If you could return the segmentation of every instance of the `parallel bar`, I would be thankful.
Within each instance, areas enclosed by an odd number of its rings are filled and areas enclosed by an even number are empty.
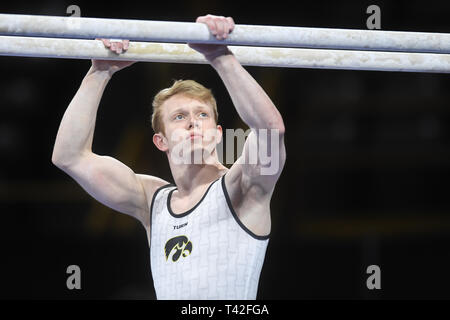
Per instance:
[[[236,57],[243,65],[252,66],[299,68],[311,68],[334,69],[392,71],[442,73],[450,73],[450,54],[410,53],[336,50],[250,47],[238,46],[230,46],[230,50],[234,53]],[[62,39],[48,38],[14,37],[0,36],[0,55],[9,56],[21,56],[59,58],[129,60],[133,61],[156,62],[185,63],[203,64],[207,63],[203,56],[183,44],[132,42],[126,53],[118,55],[104,48],[102,42],[97,40]]]
[[[428,33],[370,30],[290,27],[251,25],[236,25],[235,29],[225,41],[216,40],[210,33],[204,24],[185,22],[173,22],[93,18],[67,17],[28,15],[0,14],[0,35],[33,36],[92,39],[99,38],[114,38],[141,41],[180,43],[220,43],[234,45],[316,48],[381,51],[422,52],[450,53],[450,34],[442,33]]]

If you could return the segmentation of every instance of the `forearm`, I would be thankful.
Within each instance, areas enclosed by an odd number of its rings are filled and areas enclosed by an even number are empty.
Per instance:
[[[83,80],[81,85],[65,112],[58,131],[53,151],[52,160],[55,164],[64,166],[69,164],[87,152],[92,152],[92,144],[98,107],[105,88],[111,76],[108,72],[102,71],[95,71],[91,68]]]
[[[232,54],[219,56],[211,61],[211,65],[215,68],[225,85],[230,95],[234,105],[239,115],[248,126],[253,129],[278,129],[284,132],[284,124],[281,115],[271,100],[265,92],[252,76],[247,72]]]

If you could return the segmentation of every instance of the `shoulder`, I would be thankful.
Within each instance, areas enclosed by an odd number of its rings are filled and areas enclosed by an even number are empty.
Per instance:
[[[154,176],[141,174],[136,175],[142,186],[146,196],[147,203],[146,212],[143,213],[143,222],[146,227],[150,224],[150,212],[151,206],[153,199],[157,192],[164,188],[172,185],[171,183],[163,179]]]
[[[137,174],[136,176],[141,183],[145,191],[147,196],[151,196],[160,188],[166,186],[171,185],[171,183],[163,179],[154,176],[141,174]]]
[[[249,201],[262,203],[266,200],[270,200],[274,191],[275,185],[279,177],[261,175],[261,168],[256,165],[251,165],[243,163],[242,157],[240,157],[227,172],[224,178],[224,184],[230,197],[237,204],[243,201]]]

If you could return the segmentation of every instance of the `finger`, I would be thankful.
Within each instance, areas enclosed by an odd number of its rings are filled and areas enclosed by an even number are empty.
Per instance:
[[[123,52],[123,43],[121,42],[117,42],[116,45],[116,53],[119,54]]]
[[[129,46],[129,40],[123,40],[123,48],[124,50],[128,50]]]
[[[229,29],[229,33],[230,33],[234,30],[235,26],[235,23],[232,17],[227,17],[226,19],[228,23]]]
[[[111,44],[109,40],[107,39],[98,39],[101,40],[105,47],[110,48]]]
[[[199,23],[205,23],[205,21],[207,17],[205,16],[199,16],[198,18],[197,16],[196,22]]]
[[[232,25],[232,21],[230,21],[230,19],[223,17],[221,17],[221,20],[220,20],[223,25],[223,33],[222,35],[224,39],[226,39],[231,31],[232,31],[233,26]]]
[[[216,23],[217,22],[212,19],[208,19],[207,21],[206,19],[206,23],[211,33],[215,36],[217,36],[218,32],[218,28]]]
[[[197,17],[196,22],[206,24],[210,32],[215,36],[217,35],[217,28],[215,23],[214,20],[211,15],[209,15],[205,16]]]
[[[215,21],[217,28],[217,39],[220,40],[224,39],[226,36],[224,35],[228,32],[224,31],[226,30],[226,26],[224,21],[221,19],[216,19]]]

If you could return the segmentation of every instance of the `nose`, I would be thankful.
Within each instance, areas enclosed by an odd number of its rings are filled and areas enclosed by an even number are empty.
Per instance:
[[[200,121],[196,120],[195,118],[191,117],[191,119],[189,123],[189,129],[191,129],[195,127],[198,128],[200,128]]]

